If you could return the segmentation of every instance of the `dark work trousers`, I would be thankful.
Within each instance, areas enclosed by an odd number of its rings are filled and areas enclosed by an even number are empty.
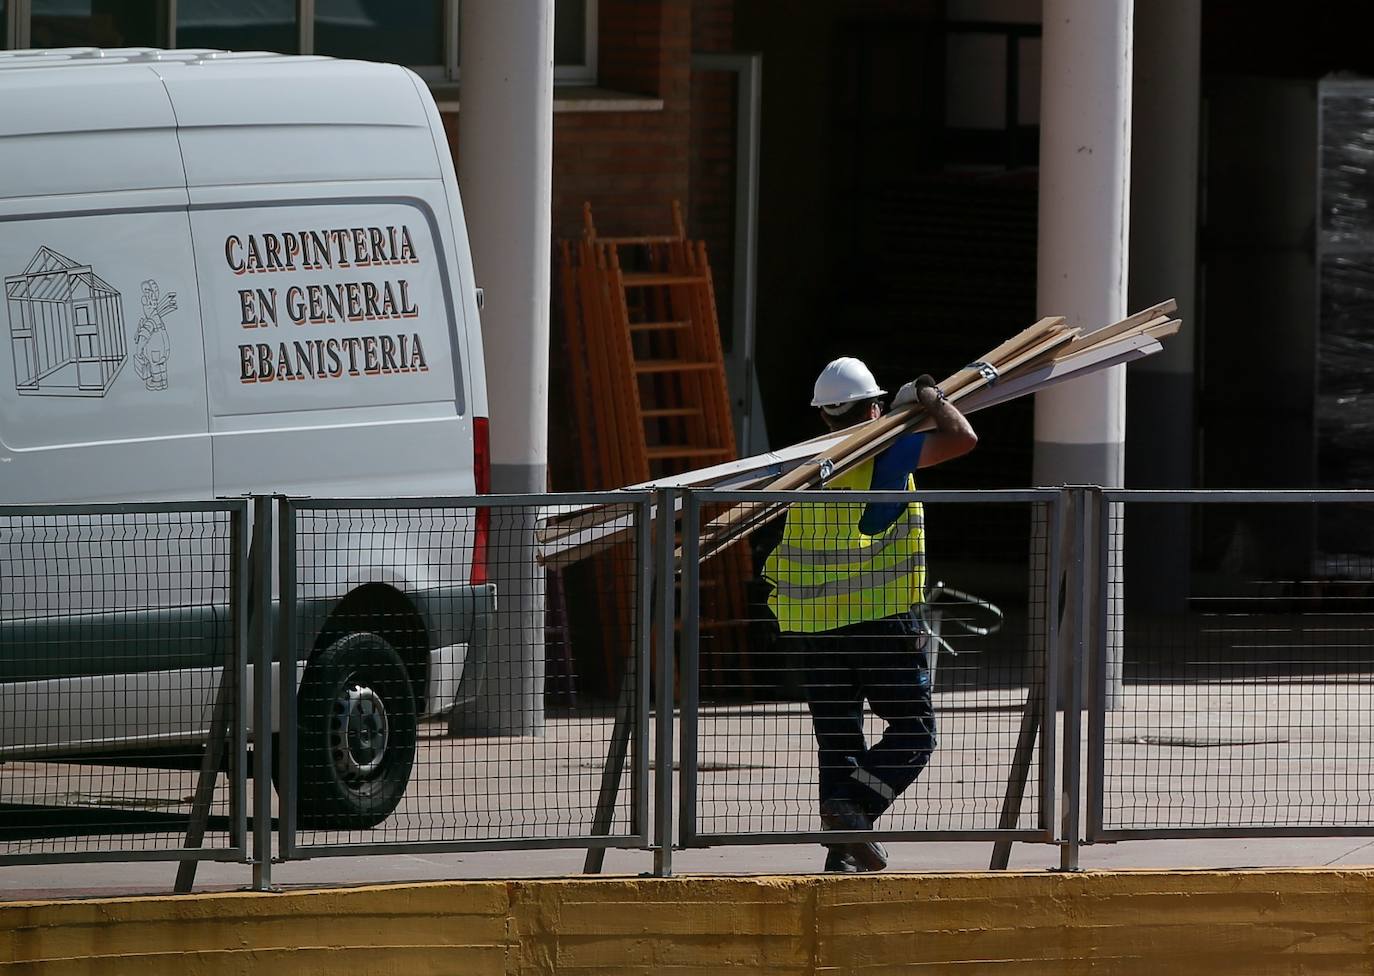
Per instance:
[[[805,688],[818,746],[820,802],[837,798],[852,800],[875,820],[919,776],[935,747],[936,737],[927,654],[930,639],[918,618],[905,614],[847,626],[823,633],[787,635],[803,669]],[[887,725],[880,739],[870,747],[864,735],[864,700]]]

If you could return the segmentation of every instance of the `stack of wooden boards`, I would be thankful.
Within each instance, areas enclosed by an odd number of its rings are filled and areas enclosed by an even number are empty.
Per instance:
[[[613,488],[678,475],[699,465],[729,461],[737,454],[711,275],[704,242],[687,239],[680,206],[672,204],[672,233],[658,236],[606,237],[598,234],[589,204],[584,206],[584,234],[579,240],[559,242],[560,285],[570,364],[570,386],[579,436],[583,486],[589,489]],[[743,625],[747,583],[753,571],[742,548],[713,568],[703,581],[703,630],[718,632],[712,648],[723,653],[732,650],[739,637],[727,631]],[[606,665],[612,674],[618,666],[614,647],[627,647],[628,610],[615,591],[624,589],[624,552],[598,561],[595,566]]]
[[[1177,306],[1172,299],[1104,327],[1090,331],[1068,327],[1061,316],[1042,319],[941,382],[948,399],[966,414],[1161,351],[1163,339],[1178,333],[1181,322],[1171,317]],[[914,404],[845,431],[730,464],[722,464],[654,482],[657,486],[705,487],[783,491],[822,487],[824,481],[877,454],[905,432],[932,429],[934,425],[923,409]],[[550,564],[566,564],[596,552],[623,536],[627,529],[597,505],[546,519],[537,530],[544,561]],[[786,503],[746,502],[733,505],[709,519],[702,529],[700,554],[703,560],[717,554],[785,509]]]

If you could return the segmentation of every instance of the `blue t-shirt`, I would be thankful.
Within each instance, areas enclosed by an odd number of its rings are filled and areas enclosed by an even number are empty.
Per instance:
[[[901,437],[874,458],[870,490],[876,491],[905,490],[909,476],[913,476],[917,469],[924,442],[924,433],[909,433]],[[871,503],[867,505],[858,525],[859,530],[866,535],[875,535],[884,531],[896,522],[905,512],[906,502],[890,503]]]

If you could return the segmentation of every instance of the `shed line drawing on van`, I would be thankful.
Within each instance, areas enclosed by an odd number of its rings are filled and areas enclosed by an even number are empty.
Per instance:
[[[168,380],[167,362],[170,354],[170,341],[164,317],[177,309],[176,292],[170,292],[162,297],[157,280],[149,279],[142,282],[142,295],[143,315],[139,321],[135,336],[136,349],[134,363],[138,375],[144,379],[146,390],[167,390]]]
[[[14,360],[16,391],[22,395],[104,397],[127,361],[127,349],[121,293],[93,271],[92,267],[73,260],[42,244],[23,272],[4,278]]]

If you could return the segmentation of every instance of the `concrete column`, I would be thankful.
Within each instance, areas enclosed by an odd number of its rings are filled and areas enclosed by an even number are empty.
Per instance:
[[[546,486],[551,234],[553,44],[553,0],[464,0],[461,13],[461,89],[459,123],[459,174],[478,285],[484,289],[483,331],[490,416],[493,493],[542,493]],[[491,577],[498,589],[498,609],[487,647],[475,649],[466,666],[462,708],[450,720],[452,732],[537,735],[543,730],[543,570],[534,562],[532,511],[510,508],[493,510],[490,541]]]
[[[1134,311],[1169,297],[1177,299],[1185,331],[1165,344],[1163,352],[1134,365],[1128,392],[1126,484],[1141,488],[1181,489],[1194,488],[1194,355],[1200,309],[1196,299],[1201,0],[1153,0],[1137,7],[1134,68],[1129,307]],[[1185,505],[1139,507],[1132,521],[1126,576],[1134,607],[1171,612],[1182,611],[1189,589],[1190,511]]]
[[[1045,0],[1043,13],[1041,125],[1037,304],[1041,314],[1063,314],[1071,325],[1092,329],[1114,322],[1126,316],[1130,170],[1133,0]],[[1125,367],[1120,365],[1036,395],[1033,482],[1038,485],[1085,484],[1119,488],[1124,483]],[[1120,682],[1121,641],[1118,627],[1107,635],[1108,701]],[[1114,550],[1109,579],[1113,580],[1108,599],[1120,594],[1119,550]]]
[[[1126,315],[1131,111],[1132,0],[1044,0],[1037,301],[1040,314],[1066,314],[1071,325],[1093,328],[1109,324]],[[1119,366],[1036,395],[1034,480],[1037,485],[1086,484],[1117,488],[1123,484],[1125,424],[1125,366]]]

